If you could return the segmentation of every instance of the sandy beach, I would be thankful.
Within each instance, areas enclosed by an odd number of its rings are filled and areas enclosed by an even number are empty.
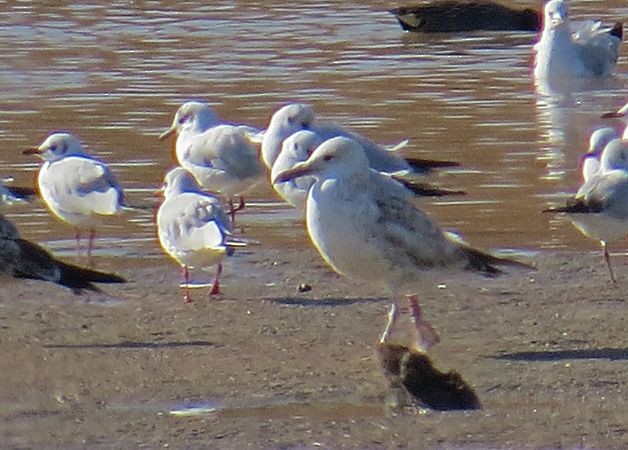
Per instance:
[[[379,366],[375,348],[389,302],[379,290],[346,280],[328,270],[312,248],[300,252],[267,248],[263,244],[227,259],[221,298],[208,300],[203,290],[193,291],[194,303],[182,303],[178,268],[163,258],[125,265],[114,259],[99,258],[99,269],[117,270],[130,280],[127,285],[102,287],[108,295],[74,295],[66,289],[44,283],[7,280],[0,296],[0,358],[4,380],[0,388],[3,446],[13,448],[560,448],[625,448],[628,444],[625,362],[628,358],[624,288],[628,274],[624,257],[614,257],[619,283],[610,283],[600,253],[542,253],[531,259],[538,269],[487,280],[481,277],[417,282],[426,313],[443,338],[430,354],[439,369],[458,371],[475,389],[484,408],[466,412],[442,412],[391,406],[391,392]],[[297,292],[302,283],[313,287],[309,292]],[[435,281],[444,285],[427,287]]]

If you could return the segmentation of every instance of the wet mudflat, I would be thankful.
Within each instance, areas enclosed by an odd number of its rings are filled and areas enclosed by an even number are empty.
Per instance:
[[[610,284],[599,254],[584,253],[552,253],[532,258],[539,270],[495,279],[430,280],[420,284],[426,312],[440,333],[443,341],[430,353],[437,368],[446,371],[454,368],[474,387],[484,409],[464,412],[442,412],[392,407],[391,392],[377,360],[376,345],[389,302],[379,291],[343,279],[326,269],[313,250],[283,251],[262,247],[228,259],[222,297],[208,301],[200,290],[191,304],[183,304],[178,286],[179,274],[174,266],[156,259],[148,268],[130,265],[119,270],[132,281],[126,286],[107,288],[108,296],[76,296],[56,286],[9,281],[0,294],[0,357],[4,379],[0,389],[0,431],[5,445],[17,448],[145,447],[198,448],[386,448],[553,447],[621,448],[628,445],[625,363],[628,358],[623,284],[627,275],[625,258],[616,257],[620,283]],[[307,293],[296,292],[301,282],[314,287]],[[100,259],[103,268],[113,269],[113,260]],[[447,286],[433,289],[433,281]]]

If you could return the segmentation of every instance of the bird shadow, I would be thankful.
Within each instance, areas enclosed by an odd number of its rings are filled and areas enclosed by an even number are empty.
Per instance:
[[[628,348],[601,348],[599,349],[565,350],[549,351],[539,351],[517,352],[504,354],[497,356],[492,356],[492,358],[501,360],[520,361],[534,362],[572,360],[599,359],[616,360],[628,360]]]
[[[356,304],[374,303],[387,300],[384,298],[326,298],[322,299],[302,298],[287,297],[285,298],[280,298],[268,299],[269,302],[287,306],[316,307],[331,307],[350,306]]]
[[[130,341],[122,341],[115,343],[67,344],[49,344],[42,346],[47,349],[162,349],[188,347],[209,347],[217,345],[208,341],[191,341],[179,342],[175,341],[163,342],[152,342]]]

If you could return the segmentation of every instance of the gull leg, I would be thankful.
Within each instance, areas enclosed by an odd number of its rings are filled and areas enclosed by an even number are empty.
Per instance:
[[[213,282],[212,287],[209,293],[210,296],[214,295],[218,295],[222,292],[220,291],[219,278],[223,268],[222,263],[219,263],[216,272],[215,277]]]
[[[93,258],[92,257],[92,250],[93,250],[96,231],[94,228],[90,228],[89,233],[88,243],[87,254],[88,262],[89,266],[94,266]]]
[[[191,303],[192,301],[191,296],[190,298],[189,283],[189,272],[187,266],[183,265],[182,268],[184,280],[185,288],[184,299],[184,303]]]
[[[75,231],[75,235],[77,254],[77,259],[81,260],[81,248],[80,243],[81,233],[79,228],[76,228]]]
[[[380,344],[385,344],[388,339],[389,339],[392,332],[392,329],[397,320],[398,316],[397,306],[395,300],[391,305],[389,310],[388,315],[386,326],[380,338]]]
[[[611,280],[612,280],[615,284],[616,280],[611,264],[610,257],[608,250],[607,245],[605,241],[600,241],[604,254],[605,261],[610,275]]]
[[[244,200],[242,196],[239,197],[239,202],[238,206],[235,206],[232,198],[229,198],[229,208],[232,228],[235,229],[235,213],[245,208],[245,204]]]
[[[411,316],[416,329],[417,336],[417,340],[416,344],[419,351],[426,352],[439,342],[440,338],[431,324],[425,320],[424,320],[420,306],[418,296],[416,294],[407,296],[409,304]]]

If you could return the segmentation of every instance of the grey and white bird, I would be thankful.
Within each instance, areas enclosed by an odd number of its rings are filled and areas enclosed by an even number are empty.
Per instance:
[[[324,124],[317,121],[312,107],[304,104],[294,103],[283,106],[274,113],[267,128],[263,134],[262,147],[262,158],[267,167],[271,170],[281,151],[284,140],[294,133],[301,130],[309,130],[315,133],[324,141],[334,137],[341,136],[353,139],[363,147],[372,168],[382,172],[393,173],[402,172],[423,174],[435,168],[457,166],[458,163],[447,161],[438,161],[415,158],[404,158],[396,151],[407,144],[407,140],[390,149],[380,145],[365,137],[335,124]]]
[[[87,154],[78,138],[68,133],[54,133],[49,136],[37,147],[25,150],[23,154],[35,154],[45,161],[39,171],[37,179],[40,194],[47,207],[57,218],[73,226],[76,232],[77,250],[80,256],[80,242],[82,230],[89,230],[87,254],[90,263],[96,232],[96,228],[102,224],[105,218],[119,214],[124,208],[124,192],[107,164]]]
[[[425,272],[436,269],[447,270],[468,270],[493,275],[501,273],[499,265],[526,266],[511,260],[495,257],[470,247],[450,237],[433,220],[411,203],[414,194],[394,179],[370,168],[368,158],[359,143],[345,137],[337,137],[328,140],[318,147],[307,160],[275,176],[273,182],[284,182],[301,176],[313,176],[316,180],[308,194],[306,208],[306,223],[310,239],[324,260],[337,272],[351,278],[384,286],[394,297],[387,324],[381,339],[383,343],[387,340],[397,319],[397,299],[400,292],[409,293],[413,283]],[[421,315],[417,297],[414,293],[409,298],[420,349],[427,350],[438,341],[438,336],[430,324]]]
[[[100,289],[93,283],[125,283],[125,279],[115,274],[88,269],[66,263],[55,258],[44,248],[32,242],[21,238],[15,226],[4,216],[0,215],[0,273],[17,278],[48,281],[71,289],[76,293],[86,290],[100,292]]]
[[[534,48],[535,52],[534,75],[536,79],[584,78],[610,75],[617,62],[623,35],[623,26],[620,22],[611,28],[603,28],[600,22],[588,20],[576,25],[571,25],[567,2],[563,0],[551,0],[545,4],[544,9],[543,29],[540,39]]]
[[[600,167],[600,158],[603,151],[610,142],[618,137],[617,133],[614,128],[609,127],[605,127],[596,130],[591,135],[589,141],[589,146],[587,151],[583,156],[581,160],[581,173],[582,177],[585,182],[598,172]]]
[[[157,212],[156,221],[158,237],[163,250],[175,260],[182,268],[185,288],[184,301],[190,303],[189,284],[189,269],[198,268],[206,270],[216,265],[216,270],[210,295],[220,294],[219,278],[222,272],[222,260],[227,253],[229,246],[238,245],[230,242],[229,220],[224,210],[222,202],[218,197],[202,192],[193,175],[181,167],[177,167],[166,173],[163,190],[164,200]]]
[[[622,107],[617,110],[605,113],[600,117],[605,118],[618,118],[623,120],[624,124],[624,129],[622,139],[628,140],[628,102]]]
[[[611,264],[608,249],[608,243],[622,238],[628,234],[628,141],[615,139],[606,146],[601,156],[600,169],[582,185],[574,197],[568,200],[566,206],[546,209],[544,212],[566,213],[576,228],[585,235],[600,242],[611,280],[615,283],[616,279]]]
[[[175,151],[177,162],[194,175],[198,183],[204,190],[219,193],[228,199],[233,221],[235,212],[244,207],[243,195],[259,184],[263,179],[265,173],[259,159],[258,131],[248,126],[240,125],[232,125],[221,123],[211,108],[207,103],[193,101],[185,103],[177,110],[170,128],[160,134],[161,141],[176,133]],[[238,196],[240,200],[239,206],[235,207],[233,201]]]

